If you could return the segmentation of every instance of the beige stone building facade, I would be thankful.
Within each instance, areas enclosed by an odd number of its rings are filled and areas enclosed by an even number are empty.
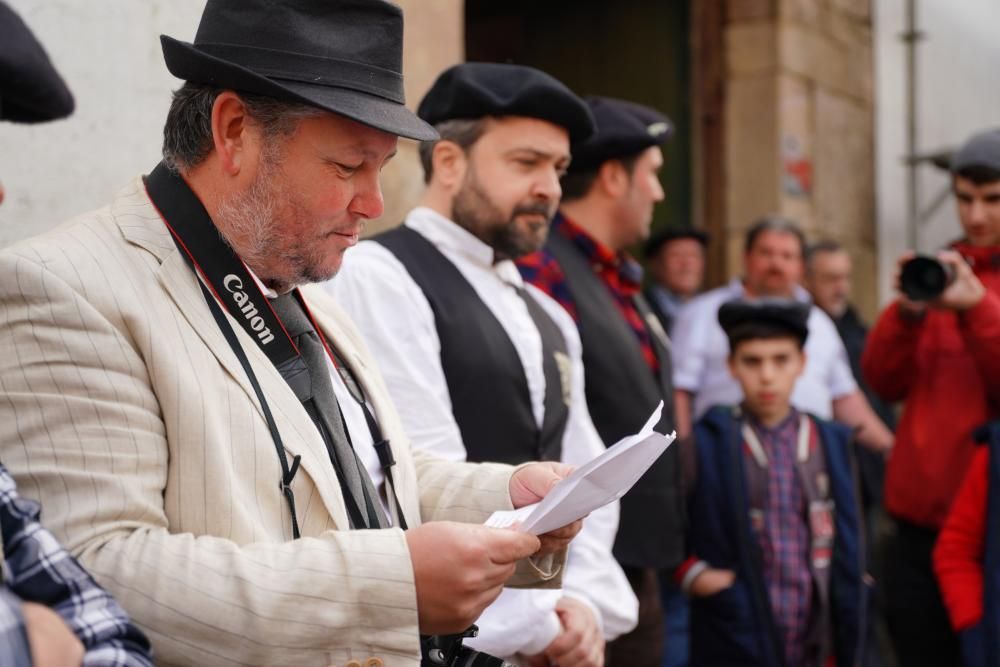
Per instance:
[[[398,0],[405,10],[405,68],[408,102],[414,107],[441,69],[466,59],[519,62],[548,70],[579,93],[619,96],[656,107],[672,118],[677,130],[666,150],[662,179],[667,199],[657,210],[655,225],[692,225],[712,232],[710,283],[716,285],[739,271],[742,232],[756,216],[774,211],[798,217],[813,238],[833,237],[847,244],[855,258],[859,276],[855,297],[865,314],[872,315],[876,304],[875,269],[872,0]],[[10,196],[0,211],[0,245],[40,232],[69,217],[104,204],[115,190],[155,162],[170,91],[179,84],[164,68],[157,36],[162,32],[187,40],[194,35],[205,0],[150,0],[138,3],[115,0],[115,12],[100,12],[72,0],[10,0],[43,41],[77,97],[77,112],[68,120],[39,127],[0,126],[0,171]],[[387,213],[371,227],[374,231],[398,223],[423,191],[422,176],[413,142],[401,141],[400,154],[385,172]],[[895,124],[878,128],[881,136],[893,136]],[[902,164],[897,151],[884,159]],[[882,43],[882,49],[900,50],[897,44]],[[893,73],[882,84],[901,78]]]
[[[405,68],[410,105],[415,105],[440,70],[463,59],[504,59],[545,68],[580,92],[629,97],[665,110],[676,121],[678,134],[669,148],[664,183],[668,196],[654,224],[686,224],[710,230],[713,236],[709,272],[713,285],[739,273],[743,232],[757,216],[776,211],[799,219],[811,239],[834,238],[847,245],[856,262],[856,301],[868,316],[877,308],[875,252],[872,21],[870,0],[601,0],[547,0],[543,2],[464,0],[400,0],[406,14]],[[386,174],[387,213],[372,229],[395,225],[421,193],[422,179],[414,145],[407,142]]]

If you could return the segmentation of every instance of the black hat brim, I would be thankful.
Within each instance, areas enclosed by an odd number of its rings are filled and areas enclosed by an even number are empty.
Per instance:
[[[360,123],[401,137],[423,141],[438,139],[436,130],[403,105],[378,96],[346,88],[292,81],[271,79],[239,65],[206,53],[191,44],[161,34],[161,43],[167,68],[175,76],[183,80],[219,86],[224,88],[303,103],[344,116]]]

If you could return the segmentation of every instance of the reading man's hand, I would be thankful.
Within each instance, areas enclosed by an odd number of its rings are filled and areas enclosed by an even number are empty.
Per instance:
[[[517,561],[537,553],[541,545],[537,537],[507,529],[496,529],[478,525],[447,522],[431,522],[405,532],[414,574],[420,631],[424,634],[452,634],[464,631],[501,592],[505,582],[513,575]]]
[[[512,477],[509,484],[509,491],[514,507],[518,508],[538,502],[548,494],[557,483],[572,473],[574,467],[557,462],[541,462],[527,465],[518,469]],[[582,528],[582,519],[540,536],[541,547],[537,555],[544,555],[565,549]]]

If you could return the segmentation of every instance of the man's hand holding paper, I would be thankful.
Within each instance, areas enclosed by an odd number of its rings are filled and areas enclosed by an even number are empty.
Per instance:
[[[676,438],[675,432],[667,436],[653,431],[654,425],[659,422],[663,406],[662,401],[639,432],[623,439],[592,460],[560,479],[544,479],[539,470],[533,473],[530,490],[518,487],[525,481],[516,483],[517,476],[542,464],[523,467],[511,480],[511,491],[516,510],[493,513],[485,525],[495,527],[507,527],[543,537],[579,521],[592,511],[622,497],[640,478]],[[556,464],[543,464],[552,467],[552,475],[558,475],[567,466]],[[520,505],[517,500],[529,501],[533,494],[540,499],[532,504]],[[543,493],[545,483],[550,485],[551,491]],[[519,495],[514,497],[515,489]]]
[[[510,493],[515,512],[519,509],[535,505],[550,493],[563,480],[573,473],[575,467],[557,462],[543,462],[526,465],[515,472],[510,481]],[[562,526],[558,526],[543,534],[537,534],[541,542],[541,548],[536,555],[545,555],[565,549],[582,528],[582,516]]]

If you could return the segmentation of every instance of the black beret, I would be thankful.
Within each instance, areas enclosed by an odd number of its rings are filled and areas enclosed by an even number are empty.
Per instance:
[[[455,119],[475,119],[491,116],[522,116],[544,120],[565,128],[572,142],[580,141],[593,134],[595,126],[592,116],[583,100],[555,78],[537,69],[520,65],[470,62],[456,65],[444,71],[437,79],[420,103],[417,112],[418,116],[432,125]]]
[[[10,7],[0,0],[0,85],[0,120],[30,123],[53,120],[69,116],[74,108],[74,100],[66,85],[49,60],[44,50],[30,30]]]
[[[573,159],[569,170],[573,172],[582,172],[595,169],[607,160],[628,157],[655,145],[663,145],[673,134],[673,125],[668,118],[651,108],[623,100],[601,97],[587,97],[586,102],[592,113],[596,122],[597,131],[589,138],[572,146]]]
[[[652,258],[660,249],[664,245],[675,240],[684,239],[691,239],[696,241],[704,247],[708,246],[709,234],[704,231],[690,227],[671,226],[660,230],[651,235],[644,245],[644,254],[646,258]]]
[[[956,173],[968,168],[983,167],[1000,172],[1000,129],[991,129],[976,133],[971,137],[951,156],[951,172]]]
[[[723,303],[718,312],[718,321],[730,340],[746,325],[763,325],[775,332],[786,333],[804,343],[808,335],[808,321],[811,308],[809,304],[791,299],[767,298],[757,300],[739,299]]]

